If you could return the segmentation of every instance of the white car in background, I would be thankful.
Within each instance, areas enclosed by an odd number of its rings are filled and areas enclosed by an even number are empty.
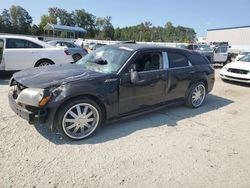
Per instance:
[[[27,68],[43,66],[55,64],[67,64],[74,62],[74,61],[68,50],[66,49],[54,47],[46,43],[34,38],[14,35],[0,35],[0,70],[5,71],[13,71],[27,69]]]
[[[241,58],[240,61],[236,61],[228,64],[223,67],[220,72],[220,77],[221,75],[222,80],[228,80],[235,81],[239,82],[250,83],[250,54],[248,54]]]
[[[240,54],[236,56],[235,61],[239,61],[240,59],[246,55],[250,54],[250,52],[240,52],[242,53],[238,53]]]

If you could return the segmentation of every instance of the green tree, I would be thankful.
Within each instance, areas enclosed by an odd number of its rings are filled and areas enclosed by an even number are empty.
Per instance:
[[[5,8],[1,14],[2,32],[15,33],[25,34],[29,34],[30,26],[31,28],[32,18],[26,10],[20,6],[15,6],[13,4],[9,10],[6,9]]]
[[[112,40],[114,39],[115,31],[115,30],[111,22],[112,18],[113,17],[108,16],[106,17],[101,17],[96,19],[96,26],[97,38],[100,39],[105,39]]]
[[[1,14],[2,24],[2,31],[3,33],[7,32],[11,33],[12,32],[11,19],[9,11],[10,10],[4,9]]]
[[[83,28],[87,31],[87,37],[94,38],[96,33],[95,24],[96,18],[93,14],[89,13],[83,9],[79,9],[81,10],[75,10],[73,13],[74,20],[76,25]]]
[[[38,36],[42,33],[43,29],[42,31],[37,25],[33,24],[32,27],[31,27],[29,32],[31,35]]]
[[[20,6],[18,6],[12,5],[9,11],[10,13],[12,27],[13,29],[18,31],[18,33],[24,34],[28,34],[31,26],[32,20],[32,18],[26,10]]]
[[[50,23],[50,19],[48,15],[42,15],[41,18],[41,20],[39,24],[39,28],[43,30],[43,28],[47,25],[45,24]]]

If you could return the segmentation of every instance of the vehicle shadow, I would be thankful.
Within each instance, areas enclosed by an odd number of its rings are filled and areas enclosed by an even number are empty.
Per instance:
[[[60,136],[52,132],[42,125],[36,125],[35,127],[40,134],[55,144],[59,145],[66,144],[72,145],[91,144],[97,144],[125,137],[137,131],[144,129],[163,126],[175,127],[178,123],[180,121],[184,119],[189,118],[205,113],[216,110],[220,108],[224,107],[234,102],[230,100],[217,96],[209,94],[204,102],[203,106],[197,109],[193,109],[187,108],[183,106],[172,106],[156,112],[144,115],[139,116],[135,118],[132,118],[125,120],[118,121],[114,123],[107,124],[99,128],[96,134],[84,140],[80,141],[68,141],[64,139],[60,138]],[[197,122],[203,125],[203,122]]]

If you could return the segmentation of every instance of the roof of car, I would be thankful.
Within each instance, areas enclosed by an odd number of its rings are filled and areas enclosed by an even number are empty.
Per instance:
[[[7,34],[0,34],[0,37],[5,38],[11,38],[24,39],[32,39],[36,40],[36,38],[32,37],[25,36],[21,35],[17,35]]]
[[[128,43],[124,44],[114,44],[109,46],[120,48],[125,49],[132,51],[142,50],[159,49],[168,49],[184,51],[189,53],[193,53],[194,52],[185,49],[170,47],[163,46],[150,44],[142,44],[134,43],[135,44],[130,43],[126,44]]]
[[[28,40],[32,42],[34,42],[40,45],[48,47],[52,47],[51,46],[43,41],[41,41],[37,38],[20,35],[6,34],[0,34],[0,38],[11,39],[19,39]]]

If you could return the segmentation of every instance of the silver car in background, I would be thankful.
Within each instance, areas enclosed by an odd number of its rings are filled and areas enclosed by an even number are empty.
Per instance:
[[[84,48],[82,48],[78,46],[73,43],[64,41],[52,40],[53,41],[48,41],[47,43],[53,46],[62,47],[67,47],[69,52],[72,56],[74,60],[74,62],[78,61],[80,59],[84,56],[88,54],[88,51]]]

